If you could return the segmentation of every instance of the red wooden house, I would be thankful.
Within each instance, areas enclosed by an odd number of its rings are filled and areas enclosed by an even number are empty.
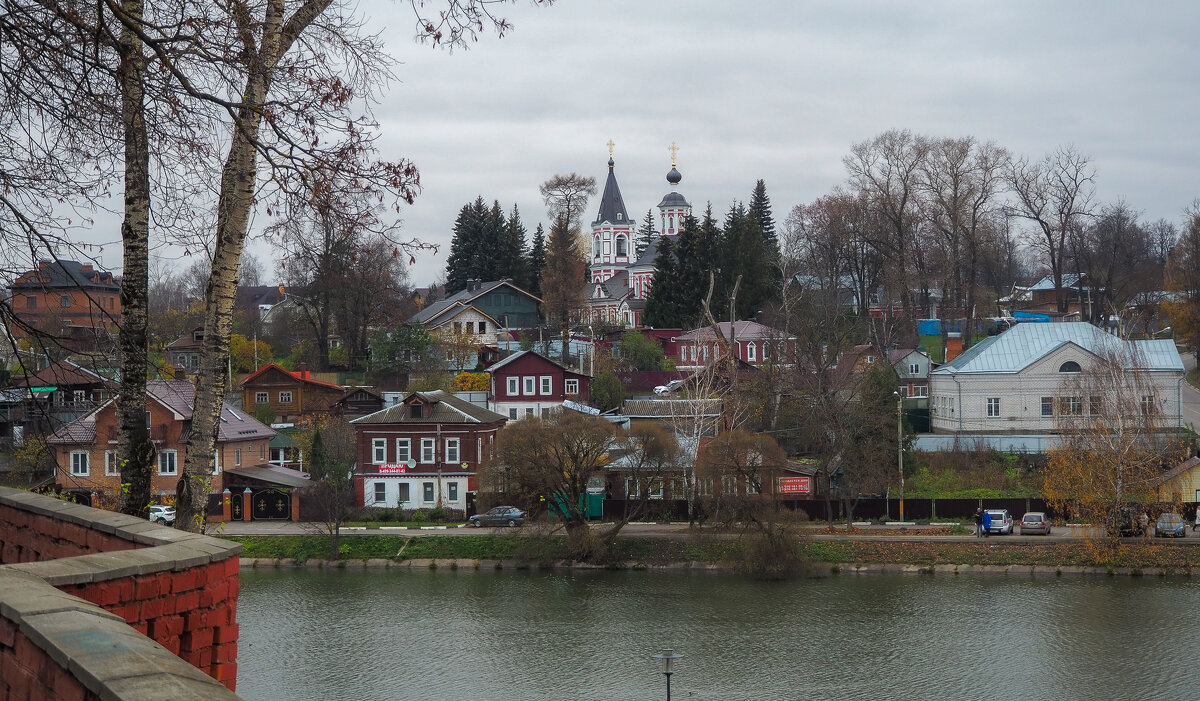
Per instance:
[[[560,407],[565,399],[586,404],[590,397],[590,376],[569,370],[560,364],[533,351],[520,351],[488,367],[491,377],[489,393],[489,406],[492,410],[513,420],[526,416],[543,416]]]
[[[471,512],[477,469],[492,458],[497,434],[506,422],[505,417],[443,391],[409,393],[401,403],[351,421],[357,432],[356,505],[404,509],[408,510],[439,507]]]

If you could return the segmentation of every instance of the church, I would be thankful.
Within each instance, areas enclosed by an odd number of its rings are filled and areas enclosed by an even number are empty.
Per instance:
[[[653,279],[658,240],[663,236],[676,238],[684,221],[692,213],[692,205],[676,189],[682,178],[676,166],[677,146],[671,144],[672,167],[665,177],[671,188],[658,205],[659,215],[658,235],[648,243],[640,256],[636,256],[638,222],[629,216],[618,185],[612,153],[613,144],[610,140],[607,180],[600,200],[599,211],[591,226],[592,239],[588,307],[591,320],[635,328],[641,326],[641,318]]]

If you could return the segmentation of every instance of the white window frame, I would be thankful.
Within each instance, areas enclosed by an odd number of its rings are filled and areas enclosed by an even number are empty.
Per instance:
[[[747,351],[747,362],[757,362],[757,345],[753,342],[749,342],[746,347]]]
[[[436,442],[434,438],[421,438],[421,445],[420,462],[425,463],[434,463],[436,460]]]
[[[536,388],[536,376],[522,376],[522,395],[534,395]]]
[[[928,389],[927,385],[913,385],[911,389],[910,396],[918,398],[926,397],[927,395]]]
[[[158,475],[178,475],[178,452],[175,450],[164,450],[158,452],[156,459]]]
[[[447,501],[452,502],[459,502],[459,483],[456,481],[451,481],[447,483]]]
[[[85,477],[90,475],[90,455],[89,451],[78,450],[70,452],[70,470],[72,476]]]
[[[373,464],[382,464],[386,463],[386,452],[387,442],[385,438],[374,438],[372,441],[372,460]]]
[[[506,377],[507,393],[510,396],[515,396],[520,394],[520,379],[515,376]]]
[[[429,504],[436,502],[436,486],[434,482],[430,481],[422,482],[422,496],[423,503]]]
[[[402,505],[411,501],[411,486],[409,482],[405,481],[398,482],[398,495],[397,504],[402,506]]]
[[[278,394],[280,404],[291,404],[292,402],[293,393],[290,391],[280,391]]]
[[[989,418],[1000,418],[1000,397],[988,397],[986,400],[986,416]]]
[[[919,376],[921,373],[920,365],[917,363],[909,363],[909,374],[913,376]]]
[[[461,460],[460,438],[445,438],[445,463],[452,465],[458,465]]]
[[[509,408],[508,413],[509,411],[509,420],[516,420],[519,418],[518,413],[518,408]]]
[[[387,487],[386,482],[381,481],[373,482],[373,500],[375,504],[387,502]]]
[[[550,395],[552,392],[553,380],[553,376],[540,376],[539,381],[539,394],[544,395]]]
[[[578,379],[565,379],[565,394],[570,395],[577,395],[579,392],[579,383]]]
[[[235,466],[240,466],[242,463],[242,450],[238,447],[235,451]]]
[[[255,393],[255,404],[265,404],[269,403],[269,393],[264,391],[259,391]]]
[[[395,443],[396,445],[396,463],[406,463],[412,459],[411,442],[411,438],[397,438]]]
[[[105,467],[105,476],[120,476],[119,464],[117,459],[117,455],[115,451],[104,451]]]

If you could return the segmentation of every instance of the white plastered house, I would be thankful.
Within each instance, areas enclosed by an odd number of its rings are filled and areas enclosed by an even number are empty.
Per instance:
[[[1055,432],[1057,412],[1069,411],[1084,416],[1099,404],[1090,397],[1070,396],[1079,376],[1102,357],[1121,358],[1127,372],[1140,374],[1146,396],[1138,399],[1155,404],[1163,427],[1180,427],[1184,367],[1173,340],[1124,340],[1087,323],[1022,323],[999,335],[985,339],[929,374],[930,422],[933,433],[984,434],[1047,434]]]

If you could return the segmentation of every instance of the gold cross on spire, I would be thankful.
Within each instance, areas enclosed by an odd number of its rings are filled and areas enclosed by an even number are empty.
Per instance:
[[[676,155],[678,150],[679,150],[674,141],[667,150],[672,153],[672,168],[676,168]]]
[[[615,145],[615,143],[610,139],[607,143],[608,149],[609,150],[610,160],[613,156],[613,149]]]

